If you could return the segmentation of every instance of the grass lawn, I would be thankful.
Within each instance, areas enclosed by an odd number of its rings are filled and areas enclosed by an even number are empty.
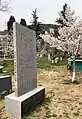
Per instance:
[[[14,61],[12,60],[8,61],[10,60],[6,61],[1,61],[0,64],[1,65],[3,66],[3,73],[0,73],[0,75],[13,75],[14,69]]]
[[[52,68],[54,66],[63,66],[67,65],[67,59],[65,58],[61,61],[56,64],[57,63],[51,64],[50,60],[49,62],[47,58],[48,57],[44,57],[37,61],[38,65],[36,66],[41,69],[42,69],[46,68],[44,69],[48,68]]]
[[[49,69],[53,67],[54,66],[62,66],[67,65],[67,61],[68,60],[64,59],[56,64],[53,64],[52,66],[51,62],[48,61],[47,57],[45,57],[41,58],[41,59],[37,61],[37,68],[44,69]],[[0,61],[0,65],[4,66],[3,71],[3,73],[0,73],[0,75],[5,75],[10,74],[8,75],[13,75],[14,71],[14,61],[12,60],[8,60],[6,61]],[[4,72],[5,71],[7,72]]]

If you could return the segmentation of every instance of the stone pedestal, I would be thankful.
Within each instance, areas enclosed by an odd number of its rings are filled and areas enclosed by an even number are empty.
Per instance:
[[[34,90],[30,91],[27,93],[26,93],[23,95],[19,97],[17,97],[16,98],[15,93],[13,93],[5,97],[5,111],[9,113],[14,117],[20,119],[21,119],[21,118],[24,114],[28,114],[29,111],[34,108],[39,104],[44,101],[45,95],[45,89],[43,87],[40,87],[36,88]]]

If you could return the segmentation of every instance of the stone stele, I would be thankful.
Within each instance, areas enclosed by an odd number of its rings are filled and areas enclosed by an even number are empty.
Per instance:
[[[13,26],[13,34],[14,52],[14,68],[15,86],[15,92],[5,97],[5,111],[9,113],[14,117],[21,119],[21,117],[26,113],[27,115],[30,110],[31,109],[37,106],[37,104],[39,104],[44,101],[45,95],[45,88],[41,87],[37,87],[37,83],[36,62],[36,35],[35,31],[28,29],[28,28],[21,25],[17,23],[14,23]]]

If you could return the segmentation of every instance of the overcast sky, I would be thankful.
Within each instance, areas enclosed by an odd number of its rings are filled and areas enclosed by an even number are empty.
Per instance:
[[[12,0],[11,6],[12,8],[10,13],[4,13],[0,12],[0,30],[2,30],[6,29],[6,24],[9,19],[10,15],[14,15],[15,18],[17,22],[21,22],[20,21],[21,18],[25,18],[28,25],[30,23],[32,19],[32,14],[31,16],[32,10],[34,10],[36,7],[37,9],[37,13],[39,17],[39,21],[43,23],[49,23],[53,24],[57,17],[58,17],[58,13],[61,9],[62,11],[62,7],[65,2],[69,4],[71,7],[73,11],[74,9],[77,16],[80,16],[81,19],[82,17],[82,0]]]

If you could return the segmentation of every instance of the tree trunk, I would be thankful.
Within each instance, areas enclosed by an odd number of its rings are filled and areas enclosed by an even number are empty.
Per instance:
[[[62,58],[62,57],[60,57],[60,61],[64,60]]]
[[[48,61],[51,61],[51,57],[49,53],[48,56]]]
[[[5,54],[4,56],[4,62],[5,60]]]
[[[75,74],[76,76],[75,67],[75,57],[73,57],[73,71],[72,82],[76,81],[75,80]]]
[[[52,64],[54,64],[54,60],[52,60]]]

